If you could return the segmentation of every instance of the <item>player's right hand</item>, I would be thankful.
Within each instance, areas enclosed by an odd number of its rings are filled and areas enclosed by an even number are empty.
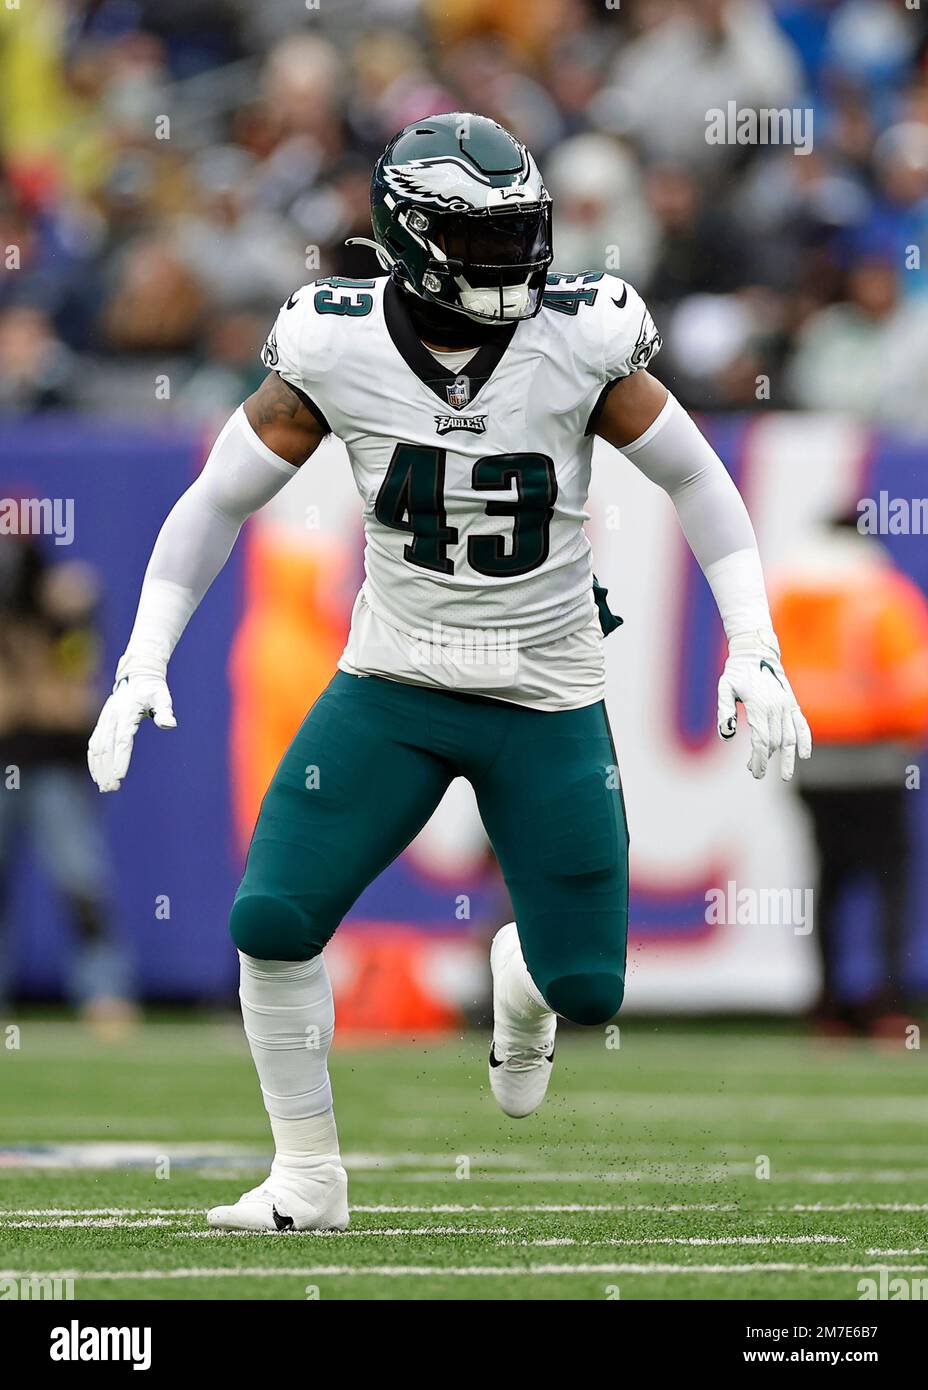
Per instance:
[[[91,776],[101,792],[117,791],[129,767],[135,734],[143,718],[151,717],[158,728],[167,729],[176,727],[170,692],[164,677],[151,674],[137,674],[122,677],[104,705],[88,746],[88,764]]]
[[[763,778],[772,754],[779,750],[781,755],[780,768],[782,781],[790,781],[794,772],[797,752],[800,759],[810,759],[812,751],[812,735],[807,721],[790,686],[781,662],[778,642],[772,630],[733,636],[729,642],[729,654],[718,687],[718,731],[721,738],[726,740],[734,737],[737,731],[737,703],[743,704],[751,738],[751,756],[747,765],[755,779]]]

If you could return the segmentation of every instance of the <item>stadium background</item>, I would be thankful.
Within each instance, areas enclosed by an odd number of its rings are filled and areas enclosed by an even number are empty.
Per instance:
[[[700,419],[747,495],[770,574],[788,566],[818,522],[868,496],[919,497],[928,424],[928,305],[923,271],[906,266],[906,247],[923,247],[928,200],[928,46],[923,15],[891,0],[766,4],[745,0],[622,3],[350,3],[58,3],[0,9],[0,247],[21,252],[0,274],[0,495],[74,498],[75,535],[66,557],[90,561],[101,578],[101,694],[130,627],[143,562],[165,513],[198,468],[221,422],[263,374],[256,355],[281,300],[307,278],[371,273],[371,262],[343,239],[365,231],[368,169],[393,130],[438,109],[479,109],[514,129],[535,151],[555,199],[555,269],[616,267],[645,294],[666,340],[657,371]],[[115,913],[145,999],[230,999],[238,972],[224,922],[263,777],[335,661],[360,571],[358,505],[338,443],[330,440],[270,513],[252,522],[171,663],[178,732],[142,731],[126,787],[102,805],[113,860]],[[736,752],[717,743],[713,696],[723,639],[709,596],[663,501],[603,446],[591,512],[597,566],[626,625],[609,642],[609,699],[633,826],[630,1010],[803,1010],[817,988],[812,941],[786,927],[707,926],[704,893],[713,884],[801,889],[815,883],[808,827],[795,798],[775,781],[755,787]],[[444,1026],[484,994],[486,938],[505,917],[504,898],[465,797],[450,804],[407,855],[365,894],[331,948],[342,1023],[370,1027]],[[16,990],[26,999],[60,995],[73,943],[64,916],[27,850],[18,856],[9,922]],[[705,111],[737,104],[813,109],[813,152],[705,143]],[[849,992],[867,993],[878,974],[871,896],[863,889],[846,903],[843,967]],[[916,906],[928,890],[928,819],[912,792]],[[899,568],[928,587],[923,537],[885,536]],[[928,988],[928,931],[920,909],[911,920],[910,986]]]

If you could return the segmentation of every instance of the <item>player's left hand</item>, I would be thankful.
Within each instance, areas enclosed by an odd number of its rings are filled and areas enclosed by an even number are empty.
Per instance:
[[[793,775],[797,750],[801,760],[810,758],[812,750],[811,731],[787,679],[780,660],[778,643],[773,632],[758,632],[735,636],[729,643],[729,655],[718,685],[718,729],[720,737],[726,740],[733,738],[737,730],[737,702],[743,704],[751,736],[751,756],[747,765],[756,779],[764,777],[770,757],[777,750],[781,752],[780,770],[782,780],[789,781]]]
[[[135,736],[143,718],[150,717],[158,728],[171,729],[177,727],[170,692],[165,679],[157,673],[143,673],[121,675],[103,708],[89,742],[87,757],[90,774],[101,792],[117,791],[127,773],[132,753]]]

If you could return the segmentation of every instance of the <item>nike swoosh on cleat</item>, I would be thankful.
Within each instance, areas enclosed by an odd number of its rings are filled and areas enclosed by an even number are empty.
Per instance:
[[[291,1231],[294,1227],[294,1222],[292,1217],[280,1214],[274,1205],[272,1209],[273,1220],[278,1231]]]
[[[784,688],[778,676],[768,661],[762,659],[760,662],[760,669],[769,671],[770,673],[781,687],[781,689]]]
[[[625,306],[627,299],[627,286],[623,286],[622,297],[618,299],[613,298],[613,302],[616,307],[621,309]]]
[[[298,300],[295,294],[291,294],[288,298],[285,308],[292,309],[297,304]]]
[[[501,1060],[496,1058],[494,1047],[492,1044],[491,1047],[489,1057],[489,1063],[490,1067],[495,1068],[500,1066],[503,1064]]]

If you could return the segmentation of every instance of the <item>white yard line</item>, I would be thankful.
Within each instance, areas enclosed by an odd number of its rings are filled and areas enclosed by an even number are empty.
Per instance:
[[[794,1204],[771,1209],[773,1210],[812,1214],[818,1213],[835,1214],[858,1212],[921,1213],[928,1212],[928,1203],[878,1203],[847,1202],[838,1204],[815,1203],[809,1204]]]
[[[667,1214],[685,1213],[734,1212],[740,1210],[736,1204],[707,1203],[691,1204],[591,1204],[569,1203],[501,1204],[433,1204],[423,1205],[351,1204],[352,1213],[379,1214],[461,1214],[470,1212],[540,1214],[625,1213],[629,1212]]]
[[[163,1270],[124,1270],[108,1271],[69,1269],[53,1271],[19,1270],[0,1270],[0,1279],[42,1278],[105,1281],[150,1281],[213,1278],[315,1278],[340,1276],[397,1277],[468,1277],[511,1278],[572,1275],[735,1274],[762,1272],[830,1274],[862,1274],[883,1272],[885,1265],[781,1263],[756,1262],[737,1264],[673,1264],[651,1263],[557,1264],[503,1266],[479,1266],[384,1265],[374,1266],[331,1265],[270,1267],[198,1267]],[[928,1273],[928,1265],[892,1266],[894,1273]]]
[[[501,1246],[540,1247],[643,1247],[650,1246],[719,1247],[805,1245],[837,1245],[849,1243],[847,1237],[824,1235],[790,1236],[780,1235],[758,1236],[616,1238],[590,1239],[573,1237],[504,1239],[496,1242]],[[413,1228],[350,1228],[344,1232],[323,1231],[289,1232],[287,1238],[311,1237],[337,1240],[344,1236],[401,1238],[406,1237],[515,1236],[507,1227],[490,1228],[426,1227]],[[187,1231],[175,1233],[178,1238],[226,1237],[230,1231],[211,1229],[204,1231]],[[231,1233],[237,1235],[278,1236],[276,1231]],[[913,1254],[922,1252],[899,1252]]]
[[[643,1247],[647,1246],[722,1247],[757,1246],[839,1245],[848,1243],[848,1237],[824,1235],[791,1236],[781,1235],[764,1236],[745,1236],[723,1237],[668,1237],[632,1238],[618,1237],[595,1239],[565,1237],[561,1238],[542,1238],[500,1241],[501,1245],[515,1245],[533,1247],[559,1246],[572,1247]],[[868,1251],[869,1254],[887,1252]],[[912,1254],[923,1252],[898,1252]]]
[[[885,1256],[906,1257],[923,1256],[928,1255],[928,1250],[918,1248],[916,1249],[886,1249],[870,1248],[865,1253],[870,1256]]]
[[[928,1213],[928,1203],[880,1202],[850,1202],[831,1204],[817,1202],[784,1204],[761,1207],[743,1207],[736,1203],[535,1203],[507,1204],[469,1203],[351,1204],[351,1213],[378,1215],[414,1215],[513,1214],[580,1214],[643,1213],[658,1214],[717,1213],[743,1213],[747,1216],[776,1213],[837,1214],[879,1212],[909,1214]],[[25,1218],[42,1217],[117,1217],[198,1216],[204,1214],[205,1207],[106,1207],[0,1208],[0,1226]]]
[[[870,1170],[866,1169],[814,1170],[800,1168],[792,1169],[782,1168],[779,1174],[780,1181],[786,1180],[819,1184],[864,1183],[885,1184],[913,1181],[928,1182],[928,1168],[900,1168]]]
[[[156,1165],[166,1154],[183,1166],[201,1163],[222,1172],[227,1165],[262,1167],[269,1163],[272,1152],[244,1144],[189,1141],[180,1142],[170,1138],[158,1140],[93,1140],[0,1145],[0,1158],[5,1168],[39,1169],[63,1167],[85,1169]],[[378,1151],[351,1151],[343,1154],[343,1162],[350,1172],[372,1172],[419,1167],[441,1174],[454,1172],[456,1161],[455,1153],[397,1149]],[[536,1168],[543,1160],[539,1153],[513,1148],[504,1153],[477,1151],[471,1155],[472,1165],[481,1169],[501,1168],[519,1170]]]
[[[577,1171],[545,1170],[524,1171],[514,1168],[508,1171],[484,1171],[475,1160],[471,1165],[471,1175],[469,1181],[475,1185],[496,1184],[524,1185],[529,1184],[639,1184],[680,1187],[696,1183],[716,1185],[736,1177],[753,1176],[755,1171],[754,1163],[745,1163],[739,1166],[720,1164],[711,1168],[690,1169],[673,1173],[667,1171],[663,1166],[653,1172],[639,1169],[608,1171],[597,1170]],[[409,1172],[397,1171],[390,1174],[391,1182],[406,1185],[438,1184],[466,1180],[456,1179],[450,1168],[446,1171],[426,1170]]]
[[[758,1234],[705,1237],[609,1237],[594,1239],[568,1237],[501,1240],[499,1244],[535,1247],[560,1246],[570,1247],[725,1246],[832,1245],[847,1243],[847,1237],[825,1234],[802,1235]],[[202,1220],[203,1213],[195,1209],[176,1209],[171,1215],[143,1216],[132,1210],[132,1215],[122,1216],[84,1209],[88,1214],[3,1220],[0,1229],[58,1230],[75,1228],[94,1229],[137,1229],[176,1226],[191,1219]],[[405,1227],[354,1227],[345,1232],[318,1231],[296,1232],[292,1235],[338,1239],[341,1235],[364,1238],[508,1237],[516,1235],[506,1226],[474,1227],[441,1225]],[[228,1235],[224,1230],[172,1232],[178,1238],[198,1238]],[[240,1232],[245,1235],[276,1235],[276,1232]],[[898,1253],[920,1254],[924,1252],[911,1251]]]
[[[740,1208],[735,1204],[706,1203],[692,1204],[601,1204],[555,1203],[523,1204],[438,1203],[430,1204],[351,1204],[352,1213],[393,1215],[398,1214],[421,1214],[454,1215],[472,1213],[610,1213],[614,1212],[683,1213],[736,1212]],[[50,1208],[0,1208],[0,1224],[24,1217],[74,1217],[91,1216],[138,1217],[161,1216],[193,1216],[202,1214],[206,1208],[128,1207],[54,1207]]]
[[[106,1216],[102,1217],[58,1218],[47,1220],[36,1219],[10,1220],[3,1221],[1,1229],[5,1230],[18,1229],[55,1230],[74,1228],[87,1228],[96,1230],[109,1229],[137,1229],[157,1227],[170,1227],[177,1224],[177,1218],[159,1216],[147,1218],[124,1218]]]
[[[51,1208],[0,1208],[0,1223],[23,1217],[49,1217],[114,1216],[118,1217],[195,1215],[203,1210],[199,1208],[177,1208],[155,1207],[134,1208],[120,1207],[99,1207],[95,1208],[79,1207],[55,1207]]]
[[[601,1240],[570,1237],[502,1240],[502,1245],[587,1247],[594,1246],[750,1246],[834,1244],[847,1243],[847,1237],[820,1234],[791,1236],[774,1235],[706,1237],[614,1237]],[[194,1210],[175,1217],[118,1217],[109,1215],[42,1219],[30,1218],[3,1222],[2,1229],[57,1230],[79,1228],[95,1230],[161,1228],[176,1226],[188,1218],[202,1219],[202,1213]],[[322,1231],[295,1232],[291,1235],[330,1238],[344,1236],[370,1238],[505,1237],[515,1234],[507,1227],[467,1227],[434,1225],[414,1227],[351,1228],[344,1232]],[[180,1238],[227,1235],[226,1231],[173,1232]],[[928,1252],[916,1251],[869,1251],[870,1254],[922,1254]],[[277,1235],[277,1232],[239,1232],[244,1235]]]
[[[471,1165],[471,1180],[475,1185],[500,1184],[524,1185],[529,1184],[638,1184],[667,1187],[697,1184],[720,1185],[735,1179],[755,1175],[754,1163],[720,1163],[714,1166],[668,1172],[665,1164],[657,1165],[654,1171],[641,1168],[609,1171],[596,1170],[578,1171],[538,1170],[485,1171],[476,1159]],[[780,1182],[802,1183],[815,1186],[851,1184],[898,1185],[909,1182],[928,1183],[928,1168],[879,1170],[813,1170],[781,1167],[777,1176]],[[449,1167],[447,1172],[435,1169],[408,1172],[398,1171],[391,1173],[391,1181],[405,1185],[420,1185],[442,1183],[456,1180]]]
[[[431,1226],[415,1228],[350,1228],[344,1231],[325,1230],[319,1231],[296,1231],[284,1233],[287,1239],[309,1239],[338,1240],[347,1237],[387,1237],[393,1239],[411,1237],[417,1238],[507,1236],[513,1233],[506,1227],[490,1227],[468,1228]],[[242,1237],[274,1238],[282,1234],[276,1231],[232,1231],[212,1228],[205,1230],[174,1232],[176,1239],[225,1238],[229,1236]],[[500,1244],[517,1244],[515,1240],[496,1242]]]

